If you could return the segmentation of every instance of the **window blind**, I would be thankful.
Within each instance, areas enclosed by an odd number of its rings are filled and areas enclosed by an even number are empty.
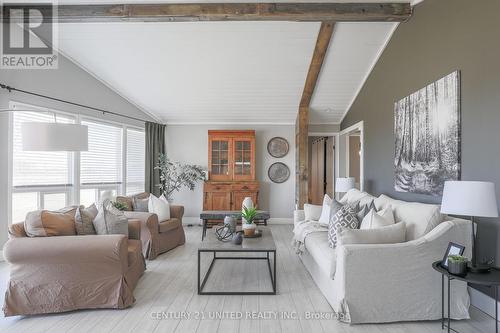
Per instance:
[[[13,181],[12,185],[15,187],[25,186],[62,185],[70,184],[72,153],[68,152],[57,152],[25,151],[22,150],[22,141],[21,126],[23,122],[43,122],[50,123],[55,121],[54,114],[37,112],[14,112],[13,117]],[[59,114],[56,114],[57,123],[74,123],[75,119],[71,117]]]
[[[80,166],[80,181],[82,185],[107,184],[121,184],[122,164],[122,128],[114,125],[85,120],[81,124],[88,126],[88,140],[89,150],[81,153]]]
[[[126,194],[130,195],[142,192],[144,191],[145,179],[145,132],[140,130],[132,129],[127,129],[127,152],[126,161],[127,165],[126,168],[127,172],[126,177]]]

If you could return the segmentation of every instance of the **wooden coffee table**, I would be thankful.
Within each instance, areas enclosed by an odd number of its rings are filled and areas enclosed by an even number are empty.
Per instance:
[[[242,245],[236,245],[229,242],[222,242],[217,239],[214,233],[209,233],[201,244],[198,249],[197,276],[198,281],[197,283],[199,295],[276,295],[276,246],[270,229],[266,227],[259,227],[262,232],[262,236],[258,238],[244,238]],[[231,260],[266,260],[272,285],[272,291],[233,291],[229,290],[219,291],[205,291],[203,290],[216,261],[228,261]],[[212,253],[213,256],[209,267],[204,277],[201,276],[201,257],[203,253]],[[246,253],[265,253],[267,256],[251,256],[239,255]],[[238,255],[232,256],[224,256],[225,253],[237,253]],[[272,254],[272,265],[271,262],[271,252]]]
[[[200,213],[200,218],[203,222],[202,240],[204,240],[206,233],[208,222],[210,220],[223,220],[227,216],[233,216],[241,221],[241,211],[204,211]],[[267,222],[270,218],[269,212],[259,210],[256,215],[255,220],[257,223],[261,221],[267,226]]]

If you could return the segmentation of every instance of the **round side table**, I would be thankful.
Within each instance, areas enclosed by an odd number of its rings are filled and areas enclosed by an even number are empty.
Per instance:
[[[500,269],[495,267],[491,269],[491,271],[487,273],[477,273],[469,272],[464,276],[459,276],[451,274],[447,271],[447,269],[441,266],[441,260],[432,263],[433,269],[440,273],[442,278],[441,284],[442,294],[442,316],[441,321],[443,330],[446,326],[449,333],[451,331],[458,332],[451,328],[450,309],[450,284],[451,280],[458,280],[470,283],[487,286],[494,289],[495,299],[495,332],[498,333],[498,288],[500,285]],[[447,300],[448,308],[448,314],[446,318],[444,315],[444,301],[445,276],[448,280],[447,286],[448,294]],[[445,324],[445,319],[447,320],[447,324]]]

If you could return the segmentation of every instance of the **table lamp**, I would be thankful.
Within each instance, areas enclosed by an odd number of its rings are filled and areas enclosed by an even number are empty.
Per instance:
[[[353,177],[338,177],[340,178],[336,178],[335,188],[335,192],[342,193],[348,192],[351,189],[355,188],[355,178]]]
[[[494,218],[499,216],[496,198],[495,184],[491,182],[469,181],[446,181],[444,187],[441,208],[441,213],[465,216],[470,216],[472,229],[471,237],[472,241],[472,258],[470,268],[471,272],[486,272],[490,269],[489,265],[481,264],[477,262],[477,252],[475,242],[476,235],[474,225],[475,221],[475,217],[490,217]]]

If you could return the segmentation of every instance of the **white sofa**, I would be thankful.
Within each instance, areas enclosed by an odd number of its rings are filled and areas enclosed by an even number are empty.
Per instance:
[[[465,255],[470,257],[471,242],[470,237],[470,221],[449,218],[440,214],[438,205],[433,205],[395,200],[385,195],[376,198],[364,192],[350,190],[341,201],[351,203],[359,200],[363,203],[373,200],[378,210],[391,204],[396,222],[404,221],[407,227],[406,242],[393,244],[355,244],[341,245],[334,249],[329,247],[326,232],[310,233],[305,240],[305,250],[299,255],[303,263],[341,321],[352,323],[376,323],[401,321],[434,320],[441,318],[441,275],[432,269],[431,263],[442,258],[449,242],[453,242],[464,245],[466,249]],[[466,283],[452,280],[451,319],[469,319],[468,311],[470,302]],[[304,210],[294,212],[295,223],[305,220]]]

